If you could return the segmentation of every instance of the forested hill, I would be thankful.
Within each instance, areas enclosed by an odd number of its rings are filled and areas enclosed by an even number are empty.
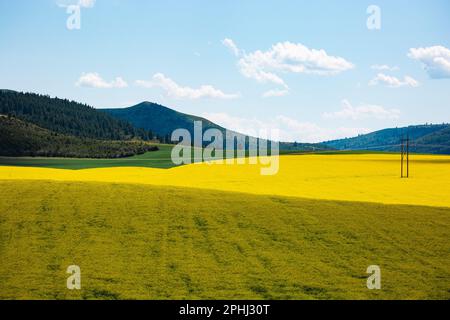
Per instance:
[[[201,121],[203,132],[209,129],[216,129],[225,134],[226,129],[204,118],[179,112],[170,108],[155,103],[147,102],[143,102],[132,107],[117,109],[101,109],[105,112],[119,119],[127,121],[139,128],[150,130],[158,136],[163,137],[163,141],[169,142],[171,133],[175,130],[181,128],[188,130],[193,135],[195,121]],[[280,142],[280,148],[281,152],[302,152],[313,151],[328,150],[331,149],[323,145],[317,144],[286,142]],[[228,132],[245,139],[246,135],[231,131]],[[224,135],[224,141],[220,142],[225,146],[226,139]],[[249,146],[246,143],[246,148]]]
[[[53,98],[48,96],[29,93],[21,93],[9,90],[0,90],[0,114],[9,115],[27,122],[57,133],[69,135],[78,137],[104,140],[129,140],[135,138],[146,140],[152,139],[152,133],[147,130],[135,127],[131,124],[125,121],[117,119],[103,112],[97,110],[87,105],[65,99]]]
[[[438,154],[450,154],[450,124],[440,124],[438,125],[419,125],[400,128],[394,128],[386,129],[363,135],[357,137],[323,142],[326,146],[340,150],[362,150],[385,151],[392,151],[396,152],[400,150],[401,139],[409,136],[410,140],[410,152]]]
[[[450,124],[447,127],[424,136],[417,139],[413,142],[413,151],[417,152],[426,153],[430,150],[437,154],[450,154]]]
[[[159,135],[164,136],[170,135],[175,129],[182,128],[186,129],[193,134],[194,125],[194,121],[202,121],[202,126],[204,131],[213,128],[224,132],[226,129],[206,119],[196,116],[185,114],[158,104],[149,102],[143,102],[139,104],[128,108],[114,109],[102,109],[107,113],[115,117],[129,122],[139,128],[150,130]]]
[[[33,124],[28,123],[10,116],[0,115],[0,156],[6,156],[10,157],[25,156],[87,158],[121,158],[158,150],[156,146],[152,145],[148,142],[132,140],[126,141],[99,140],[87,138],[83,138],[60,134],[39,127]]]

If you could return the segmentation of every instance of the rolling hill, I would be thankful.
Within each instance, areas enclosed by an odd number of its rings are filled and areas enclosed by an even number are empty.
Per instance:
[[[356,137],[330,141],[323,142],[324,145],[339,150],[369,150],[376,151],[399,152],[402,137],[406,138],[408,134],[411,140],[410,147],[410,152],[437,154],[450,154],[450,124],[440,124],[438,125],[419,125],[400,128],[394,128],[386,129],[363,135]]]
[[[431,149],[438,154],[450,154],[450,124],[448,126],[442,129],[426,135],[419,138],[414,141],[413,145],[413,149],[417,152],[423,152],[423,153],[427,152]]]
[[[172,143],[170,137],[173,131],[180,128],[187,129],[193,136],[194,126],[194,121],[202,121],[203,131],[210,129],[217,129],[224,133],[226,129],[206,119],[200,117],[182,113],[155,103],[144,102],[132,107],[120,109],[96,109],[90,106],[65,99],[54,98],[44,95],[18,92],[4,89],[0,89],[0,114],[13,117],[55,133],[76,137],[100,140],[152,140],[167,143]],[[280,143],[280,149],[285,152],[322,150],[330,148],[316,144],[290,143]],[[231,131],[227,131],[240,138],[245,138],[245,135]]]
[[[193,134],[193,125],[194,121],[201,121],[204,130],[214,128],[224,132],[226,129],[206,119],[199,117],[182,113],[158,104],[149,102],[143,102],[139,104],[128,108],[114,109],[101,109],[112,116],[130,123],[136,127],[151,131],[163,136],[171,135],[173,131],[179,128],[184,128],[188,130]]]
[[[195,121],[201,121],[203,130],[216,129],[225,134],[226,128],[200,117],[183,113],[155,103],[143,102],[132,107],[117,109],[96,109],[87,105],[65,99],[53,98],[48,96],[30,93],[22,93],[3,89],[0,93],[0,114],[15,118],[49,131],[52,138],[57,134],[71,137],[72,145],[81,145],[79,141],[75,142],[74,138],[89,139],[98,146],[93,140],[123,141],[128,140],[151,140],[171,143],[171,133],[175,130],[181,128],[186,129],[193,135]],[[411,152],[442,154],[450,154],[450,125],[445,123],[440,125],[420,125],[401,128],[390,128],[351,138],[329,141],[318,144],[280,142],[280,153],[286,153],[328,151],[335,150],[363,150],[395,152],[399,151],[400,138],[408,133],[411,140]],[[109,153],[105,148],[97,154],[128,154],[128,152],[122,152],[111,144],[112,149]],[[23,131],[26,128],[36,130],[31,126],[19,126],[22,133],[26,136],[32,135]],[[246,138],[245,135],[232,131],[227,131],[240,138]],[[35,151],[26,150],[25,154],[31,153]],[[47,154],[56,154],[52,150]],[[244,146],[248,149],[248,141]],[[205,147],[209,142],[204,142]]]
[[[194,128],[194,121],[202,121],[203,132],[209,129],[216,129],[224,133],[227,129],[204,118],[179,112],[164,106],[155,103],[147,102],[143,102],[139,104],[128,108],[112,109],[103,109],[101,110],[117,118],[128,122],[139,128],[150,130],[159,136],[165,137],[164,141],[169,142],[171,133],[178,128],[182,128],[187,129],[193,136]],[[280,142],[280,148],[281,152],[309,151],[320,150],[328,150],[331,148],[318,144],[301,143],[285,142]],[[241,138],[245,138],[245,135],[229,130],[228,132]]]
[[[145,153],[145,152],[158,150],[159,149],[155,146],[143,141],[123,141],[101,140],[86,138],[82,138],[56,133],[10,116],[0,115],[0,156],[18,157],[23,156],[89,158],[121,158]]]
[[[65,99],[53,98],[48,96],[31,93],[24,93],[7,90],[0,90],[0,114],[9,115],[40,127],[57,133],[79,137],[104,140],[127,140],[136,139],[149,140],[153,138],[152,133],[142,129],[138,129],[129,123],[115,118],[90,106]]]

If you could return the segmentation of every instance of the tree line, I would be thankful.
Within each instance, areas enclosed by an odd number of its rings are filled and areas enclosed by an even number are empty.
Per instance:
[[[151,130],[147,130],[136,128],[131,124],[125,121],[117,119],[88,105],[66,99],[52,98],[47,95],[42,95],[31,93],[22,93],[5,90],[0,90],[0,114],[11,116],[36,125],[54,132],[78,137],[105,140],[125,140],[140,139],[146,141],[161,138],[154,135]]]

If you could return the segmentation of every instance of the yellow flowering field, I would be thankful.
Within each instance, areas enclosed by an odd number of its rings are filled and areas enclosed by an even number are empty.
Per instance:
[[[391,204],[408,204],[450,207],[450,156],[413,155],[411,159],[409,179],[400,179],[400,161],[398,155],[386,154],[361,154],[359,155],[294,155],[280,156],[278,175],[264,176],[259,173],[262,165],[240,164],[229,165],[212,163],[204,163],[178,167],[167,170],[162,169],[129,167],[77,170],[13,167],[0,167],[0,179],[29,180],[85,181],[148,184],[166,186],[175,186],[247,193],[285,196],[318,199],[372,202]]]
[[[293,155],[280,157],[279,174],[272,176],[262,176],[258,165],[195,164],[166,170],[143,168],[111,168],[80,170],[8,167],[0,167],[0,299],[450,299],[450,157],[413,155],[410,179],[399,179],[399,157],[392,155]],[[381,290],[368,290],[366,269],[373,264],[381,267]],[[81,290],[67,290],[67,268],[72,264],[81,268]]]

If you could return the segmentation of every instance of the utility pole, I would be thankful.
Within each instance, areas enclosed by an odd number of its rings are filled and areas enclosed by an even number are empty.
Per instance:
[[[408,133],[406,140],[402,135],[401,142],[401,178],[409,178],[409,146],[410,138],[409,140],[409,135]],[[406,158],[406,176],[404,176],[404,162]]]
[[[403,178],[403,173],[404,169],[403,171],[404,155],[404,139],[402,135],[401,142],[401,178]]]
[[[406,157],[407,165],[407,178],[409,178],[409,134],[407,135],[406,144],[406,151],[407,159]]]

